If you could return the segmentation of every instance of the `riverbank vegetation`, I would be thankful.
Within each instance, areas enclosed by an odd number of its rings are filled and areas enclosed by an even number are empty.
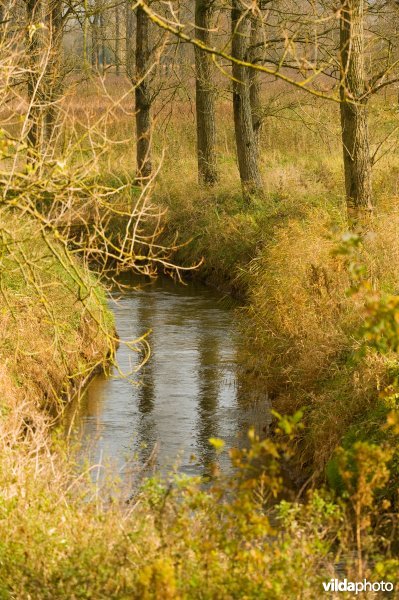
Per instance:
[[[396,4],[350,0],[334,3],[209,3],[181,4],[177,13],[167,4],[77,3],[37,1],[0,7],[1,190],[0,211],[0,395],[0,598],[320,598],[323,583],[335,578],[398,582],[398,291],[399,227],[396,88],[397,62]],[[115,273],[132,270],[143,276],[199,277],[242,301],[236,316],[241,339],[240,368],[242,379],[267,391],[276,412],[266,439],[258,439],[251,430],[247,449],[230,451],[235,471],[205,481],[177,475],[145,477],[138,467],[133,490],[111,477],[92,482],[91,465],[76,464],[73,445],[55,425],[72,394],[81,387],[94,369],[113,359],[116,337],[105,299]],[[222,440],[212,439],[216,451],[225,451]]]
[[[2,370],[5,386],[2,390],[3,400],[18,396],[31,399],[33,406],[53,410],[55,405],[86,381],[91,371],[104,365],[113,348],[114,342],[113,320],[106,307],[104,291],[89,273],[85,273],[81,265],[69,260],[64,250],[52,240],[47,243],[36,224],[28,219],[18,219],[14,216],[2,224],[1,261],[1,329],[1,352],[5,359]]]
[[[275,407],[286,414],[305,406],[306,433],[302,435],[298,456],[302,480],[310,476],[324,480],[335,449],[348,435],[351,441],[369,433],[369,422],[382,424],[393,399],[385,400],[384,388],[395,380],[395,355],[365,352],[361,329],[369,313],[370,300],[397,293],[398,203],[396,192],[396,155],[382,158],[374,168],[375,220],[365,225],[364,234],[353,232],[356,244],[352,247],[342,240],[351,238],[343,195],[337,109],[329,107],[317,113],[309,106],[296,110],[282,126],[280,119],[271,119],[264,124],[263,138],[265,146],[273,139],[274,157],[266,150],[260,158],[265,174],[265,193],[261,199],[254,197],[250,205],[243,203],[237,175],[225,147],[220,146],[221,180],[218,186],[205,190],[196,184],[193,166],[184,167],[184,157],[193,153],[188,144],[186,130],[181,144],[173,145],[173,164],[168,162],[155,193],[161,206],[167,207],[165,240],[171,240],[176,230],[191,242],[180,249],[177,255],[183,265],[204,257],[204,265],[195,275],[227,292],[231,292],[243,300],[244,308],[238,315],[243,337],[241,359],[248,378],[267,390]],[[357,265],[368,284],[355,294],[350,291],[357,283],[353,270]],[[375,133],[387,123],[380,120],[381,107],[376,106],[370,118]],[[189,195],[183,182],[189,180]],[[228,134],[222,127],[221,140]],[[183,178],[174,176],[177,172],[186,174]],[[316,127],[322,127],[315,140]],[[336,127],[333,135],[331,121]]]

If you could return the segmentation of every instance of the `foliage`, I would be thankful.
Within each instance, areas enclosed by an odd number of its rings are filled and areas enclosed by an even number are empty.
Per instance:
[[[50,599],[75,598],[234,598],[319,598],[323,582],[335,576],[338,568],[348,576],[358,574],[358,556],[364,577],[384,576],[396,582],[395,555],[391,553],[389,527],[397,517],[389,516],[376,528],[375,511],[384,506],[375,494],[386,481],[388,455],[378,448],[364,444],[356,447],[353,454],[341,453],[341,472],[346,491],[339,501],[325,491],[311,492],[304,504],[275,498],[281,490],[281,460],[293,451],[291,444],[297,432],[300,415],[280,419],[275,439],[260,440],[250,431],[248,446],[232,452],[233,470],[228,474],[216,476],[205,484],[201,479],[171,473],[165,478],[156,476],[142,480],[126,504],[123,489],[117,496],[114,489],[107,500],[107,488],[95,488],[88,473],[76,474],[72,465],[65,461],[65,446],[60,440],[50,449],[41,448],[39,468],[29,445],[0,455],[1,490],[0,519],[0,597]],[[34,440],[43,439],[43,432],[34,432]],[[354,554],[360,538],[360,555]],[[223,444],[215,441],[221,452]]]

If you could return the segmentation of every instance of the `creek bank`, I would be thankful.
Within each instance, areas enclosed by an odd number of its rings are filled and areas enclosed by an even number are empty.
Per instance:
[[[87,382],[96,370],[101,369],[114,351],[115,340],[113,318],[107,308],[105,294],[98,283],[78,262],[69,258],[60,246],[51,241],[56,252],[52,254],[37,228],[31,221],[22,221],[17,224],[1,248],[1,270],[0,329],[2,333],[0,343],[0,354],[3,366],[0,379],[0,392],[5,403],[11,407],[17,398],[32,409],[40,411],[44,408],[52,414],[59,412],[67,399]]]
[[[168,209],[162,243],[171,243],[178,231],[180,241],[192,240],[178,249],[174,260],[189,267],[203,258],[205,263],[193,276],[239,297],[243,306],[237,313],[242,343],[240,362],[247,377],[268,392],[274,408],[283,414],[291,414],[300,409],[304,410],[303,427],[298,446],[298,471],[306,478],[324,479],[337,446],[352,444],[369,430],[371,422],[382,426],[389,407],[380,392],[394,380],[397,370],[391,368],[395,357],[370,350],[360,355],[358,351],[362,344],[361,329],[367,317],[366,307],[369,297],[366,289],[347,295],[353,284],[352,267],[360,264],[364,276],[372,281],[374,293],[393,293],[399,286],[397,267],[399,247],[396,231],[399,225],[395,205],[380,212],[374,224],[374,234],[355,247],[345,247],[341,255],[342,237],[348,228],[345,211],[341,202],[311,197],[305,205],[291,196],[278,200],[269,196],[245,208],[238,196],[219,198],[217,190],[193,193],[188,197],[173,189],[160,191],[159,206]]]

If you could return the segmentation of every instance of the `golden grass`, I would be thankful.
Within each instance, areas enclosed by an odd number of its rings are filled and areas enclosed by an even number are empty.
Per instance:
[[[168,209],[163,239],[169,243],[178,232],[180,240],[193,240],[177,252],[177,260],[188,265],[204,257],[199,276],[223,289],[231,290],[247,300],[243,323],[246,340],[242,354],[247,370],[255,371],[269,391],[288,412],[304,404],[310,406],[307,456],[321,469],[348,428],[364,411],[375,406],[381,381],[385,381],[386,361],[370,356],[354,368],[349,361],[359,344],[356,333],[364,317],[364,296],[348,297],[345,293],[351,283],[343,259],[330,254],[347,228],[338,107],[289,91],[280,84],[264,87],[264,102],[268,112],[262,132],[260,160],[265,192],[261,200],[254,198],[250,207],[243,206],[235,155],[231,104],[227,95],[217,101],[218,155],[221,181],[211,190],[198,185],[195,152],[195,123],[191,104],[178,97],[170,110],[157,114],[153,140],[154,162],[163,161],[154,191],[155,202]],[[374,171],[376,218],[364,243],[362,255],[376,290],[396,292],[398,288],[398,220],[399,160],[395,151],[397,140],[394,133],[380,149]],[[110,96],[101,99],[93,93],[83,97],[78,87],[69,101],[78,114],[107,115],[107,131],[112,139],[126,139],[122,146],[114,145],[106,160],[121,174],[134,172],[134,122],[133,99],[126,83],[115,87],[115,79],[111,77],[104,82]],[[373,153],[396,123],[397,118],[389,97],[374,100],[370,107],[370,126]],[[124,111],[113,114],[112,106],[124,93]]]
[[[355,358],[361,344],[360,328],[366,316],[365,307],[368,292],[347,293],[353,284],[344,256],[334,255],[346,225],[342,214],[319,209],[308,211],[304,219],[293,219],[278,230],[250,265],[248,302],[243,319],[245,340],[244,362],[262,378],[277,407],[281,410],[290,412],[304,405],[308,407],[308,427],[304,435],[305,457],[320,473],[349,428],[371,410],[376,409],[380,400],[380,394],[389,379],[388,372],[393,357],[384,357],[368,351],[363,358]],[[393,206],[389,212],[380,212],[365,236],[362,247],[356,259],[365,267],[375,293],[385,292],[396,293],[399,288],[399,214]]]
[[[84,291],[74,277],[74,268],[65,261],[64,266],[59,263],[41,236],[40,229],[29,220],[11,217],[5,226],[3,222],[1,247],[0,354],[7,373],[3,373],[1,390],[3,397],[19,397],[35,406],[54,410],[56,406],[62,407],[62,400],[87,377],[91,369],[103,364],[112,347],[111,339],[113,334],[112,318],[106,313],[105,298],[94,281],[80,266]],[[59,246],[58,250],[62,256],[63,251]]]

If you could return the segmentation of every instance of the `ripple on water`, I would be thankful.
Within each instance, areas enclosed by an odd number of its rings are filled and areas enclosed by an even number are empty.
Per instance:
[[[238,385],[236,371],[236,339],[232,303],[215,292],[197,284],[177,285],[167,279],[160,279],[142,289],[132,289],[118,296],[118,301],[110,300],[110,306],[114,313],[118,334],[121,340],[138,338],[150,329],[151,358],[135,377],[135,381],[118,376],[117,369],[113,369],[109,376],[99,375],[92,380],[78,406],[73,407],[73,425],[82,437],[81,455],[96,463],[107,457],[122,471],[126,463],[133,458],[144,465],[156,446],[155,466],[166,472],[178,461],[180,471],[189,474],[204,474],[215,459],[213,448],[209,443],[209,437],[219,437],[225,440],[227,446],[237,445],[251,424],[264,424],[268,422],[268,407],[266,402],[250,407]],[[127,372],[139,366],[142,357],[121,342],[116,356],[120,371]],[[222,466],[227,466],[227,458],[222,460]],[[191,458],[193,454],[197,457],[194,463]]]

